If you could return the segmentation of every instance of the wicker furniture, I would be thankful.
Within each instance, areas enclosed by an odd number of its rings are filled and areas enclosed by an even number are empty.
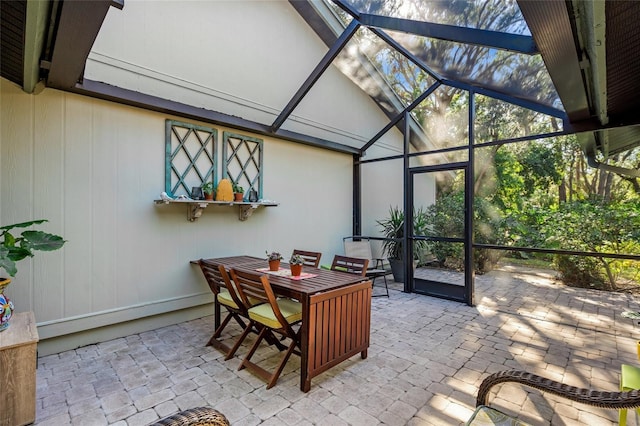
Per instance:
[[[229,422],[225,416],[217,410],[207,407],[196,407],[198,408],[189,409],[170,416],[150,425],[151,426],[230,426]]]
[[[476,414],[487,408],[489,392],[493,386],[507,382],[515,382],[577,402],[596,407],[619,410],[640,407],[640,391],[634,390],[621,392],[615,391],[601,391],[571,386],[524,371],[510,370],[495,373],[484,379],[479,388],[476,401],[477,409],[467,425],[480,424],[473,421],[477,419]]]

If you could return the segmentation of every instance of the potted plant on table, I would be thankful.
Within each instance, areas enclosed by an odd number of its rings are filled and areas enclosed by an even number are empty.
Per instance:
[[[202,187],[202,190],[205,196],[205,200],[213,201],[214,189],[214,187],[213,182],[209,181],[210,182],[206,182]]]
[[[293,254],[289,260],[290,267],[291,271],[291,275],[296,277],[301,275],[304,262],[304,260],[301,256],[297,254]]]
[[[62,237],[41,231],[31,230],[25,230],[18,236],[14,236],[10,231],[15,228],[26,228],[46,222],[48,220],[36,220],[34,221],[24,222],[0,227],[0,268],[4,269],[12,278],[17,273],[16,262],[25,258],[34,256],[33,250],[48,251],[53,251],[62,247],[65,242]],[[13,312],[13,304],[3,293],[5,288],[11,283],[11,278],[0,278],[0,332],[9,326],[9,320]]]
[[[387,253],[392,272],[394,277],[394,281],[404,283],[404,253],[403,249],[404,229],[404,211],[399,209],[396,205],[396,207],[390,207],[389,215],[386,219],[377,221],[382,228],[383,235],[386,239],[383,244],[383,251]],[[428,228],[426,218],[426,214],[422,208],[413,213],[413,235],[425,235]],[[414,268],[415,266],[415,260],[420,251],[426,248],[426,241],[422,240],[414,241]]]
[[[275,251],[270,253],[266,250],[267,258],[267,259],[269,263],[269,267],[270,271],[278,271],[280,266],[280,262],[283,258],[281,254],[279,252],[275,252]]]
[[[234,199],[236,201],[243,201],[244,193],[244,189],[243,187],[239,185],[234,183],[233,185]]]

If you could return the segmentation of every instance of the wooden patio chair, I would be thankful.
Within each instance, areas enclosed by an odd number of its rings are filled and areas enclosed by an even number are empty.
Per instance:
[[[384,260],[381,258],[374,258],[372,252],[371,243],[369,237],[357,236],[343,237],[344,250],[346,256],[368,259],[370,265],[375,265],[373,269],[367,269],[366,276],[372,279],[372,285],[375,285],[376,278],[382,277],[384,280],[386,294],[378,294],[371,297],[389,296],[388,284],[386,276],[388,272],[384,268]]]
[[[366,277],[367,268],[369,263],[368,259],[359,258],[351,257],[347,256],[335,255],[330,269],[332,270],[346,272],[356,274],[361,276]]]
[[[248,309],[250,325],[261,329],[257,339],[239,367],[239,371],[246,367],[267,381],[267,390],[275,385],[285,365],[293,352],[300,356],[300,329],[296,332],[291,326],[302,321],[302,303],[286,298],[278,299],[274,294],[267,275],[258,274],[252,271],[232,268],[230,272],[242,299],[246,303],[251,299],[264,302]],[[270,330],[292,340],[275,371],[271,373],[251,361],[252,357],[260,344]]]
[[[222,265],[217,266],[204,259],[199,259],[199,265],[206,280],[215,298],[214,303],[224,306],[227,311],[227,314],[208,342],[206,346],[212,346],[225,353],[225,360],[231,359],[244,339],[237,341],[231,349],[219,339],[223,331],[232,318],[238,323],[243,330],[241,336],[250,331],[249,319],[246,306],[243,302],[233,286],[225,269]]]
[[[300,250],[298,249],[294,249],[292,255],[297,255],[301,256],[304,261],[304,265],[313,267],[318,268],[322,254],[323,253],[317,252]]]
[[[601,408],[623,410],[640,407],[640,390],[630,390],[621,392],[596,390],[571,386],[524,371],[514,370],[495,372],[484,379],[479,388],[476,403],[477,408],[465,425],[477,425],[526,425],[526,423],[487,405],[490,391],[493,386],[507,382],[515,382],[580,403]]]

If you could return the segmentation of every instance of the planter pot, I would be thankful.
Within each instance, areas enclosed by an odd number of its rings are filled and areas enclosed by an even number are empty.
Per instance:
[[[280,266],[280,260],[270,260],[269,263],[269,267],[270,271],[278,271]]]
[[[300,276],[302,272],[302,269],[303,265],[292,265],[294,264],[290,265],[291,273],[292,276]]]
[[[402,260],[389,258],[388,259],[391,268],[394,279],[394,281],[400,283],[404,283],[404,265]],[[413,267],[415,271],[415,268],[417,263],[415,260],[413,263]]]
[[[213,201],[214,198],[213,193],[205,193],[204,196],[205,200],[212,201]]]
[[[234,199],[235,201],[242,202],[243,200],[243,193],[234,193]]]
[[[4,293],[4,289],[12,282],[9,278],[0,278],[0,331],[6,330],[9,326],[9,320],[13,314],[14,308],[13,304]]]

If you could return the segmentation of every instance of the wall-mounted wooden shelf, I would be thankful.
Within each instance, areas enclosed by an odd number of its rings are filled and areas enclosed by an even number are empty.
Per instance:
[[[278,206],[280,203],[259,201],[257,202],[233,202],[217,201],[195,200],[166,200],[158,199],[153,201],[157,205],[178,204],[187,205],[187,217],[189,221],[196,221],[202,214],[203,210],[210,205],[217,206],[235,206],[239,207],[239,220],[244,221],[248,219],[256,209],[263,206],[265,207]]]

